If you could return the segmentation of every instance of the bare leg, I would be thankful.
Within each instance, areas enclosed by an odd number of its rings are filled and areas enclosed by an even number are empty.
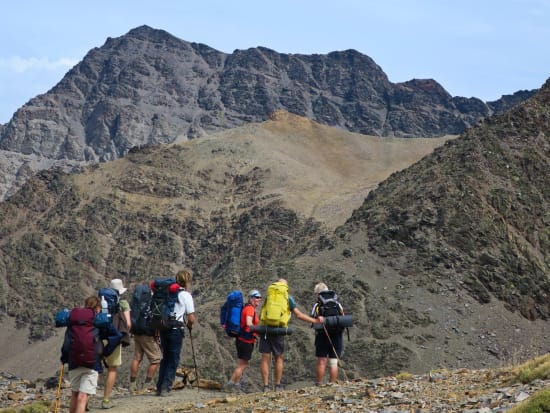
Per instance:
[[[275,356],[275,375],[274,379],[275,381],[275,385],[279,385],[281,382],[283,370],[283,355],[281,354],[277,356]]]
[[[271,354],[269,353],[262,353],[261,356],[261,361],[260,368],[263,384],[265,386],[269,385],[269,366],[271,359]]]
[[[78,392],[76,403],[76,408],[74,412],[75,413],[85,413],[85,410],[88,399],[88,394],[86,393]],[[71,401],[72,403],[72,398]]]
[[[146,376],[147,377],[145,378],[152,379],[156,372],[159,366],[159,363],[154,363],[156,364],[150,364],[147,371]]]
[[[130,376],[132,378],[136,378],[138,374],[139,364],[140,364],[140,360],[134,358],[131,363]]]
[[[238,359],[237,367],[236,367],[230,380],[234,383],[236,383],[240,382],[242,375],[244,371],[248,366],[248,361],[246,360]]]
[[[71,393],[71,397],[70,404],[69,413],[74,413],[76,412],[77,404],[77,400],[79,392],[77,391],[72,391]]]
[[[322,384],[324,379],[325,371],[327,362],[327,358],[325,357],[318,357],[317,359],[316,374],[316,379],[318,384]]]
[[[104,395],[103,399],[105,400],[109,400],[112,391],[116,380],[117,372],[117,368],[115,367],[108,367],[107,374],[105,382]]]
[[[336,359],[329,359],[329,378],[331,383],[335,383],[337,382],[338,374],[338,360]]]

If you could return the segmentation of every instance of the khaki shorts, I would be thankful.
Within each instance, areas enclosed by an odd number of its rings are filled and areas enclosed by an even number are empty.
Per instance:
[[[98,371],[85,367],[78,367],[69,371],[69,377],[71,390],[74,392],[80,392],[92,395],[96,394],[97,385],[98,379]]]
[[[122,363],[121,345],[118,345],[114,350],[109,356],[105,358],[106,363],[108,367],[119,367]]]
[[[162,353],[161,352],[160,346],[156,339],[152,336],[140,335],[134,335],[134,342],[135,346],[134,351],[134,359],[141,362],[145,354],[148,359],[150,364],[156,364],[160,363]]]

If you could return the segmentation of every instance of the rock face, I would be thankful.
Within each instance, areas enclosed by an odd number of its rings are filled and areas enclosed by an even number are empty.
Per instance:
[[[541,354],[547,350],[549,273],[548,177],[550,124],[550,85],[546,84],[537,95],[504,115],[493,117],[400,172],[393,173],[363,200],[363,190],[346,186],[371,174],[348,170],[351,165],[382,164],[395,157],[359,146],[367,137],[348,136],[349,141],[321,138],[324,126],[298,118],[276,138],[271,121],[241,128],[250,134],[243,140],[234,130],[179,144],[134,149],[122,159],[89,167],[83,174],[66,175],[56,170],[43,171],[0,206],[0,273],[5,314],[14,317],[20,328],[28,328],[32,341],[54,334],[51,328],[55,306],[73,306],[113,278],[122,278],[131,286],[188,266],[193,270],[198,324],[194,332],[197,360],[206,377],[224,381],[235,366],[233,345],[218,325],[219,309],[228,290],[264,288],[279,276],[289,280],[291,292],[303,312],[313,304],[312,287],[321,280],[337,291],[354,322],[345,345],[346,374],[351,378],[381,375],[403,371],[424,372],[441,367],[491,367],[515,359]],[[304,322],[292,320],[295,332],[287,341],[285,382],[311,380],[315,359],[313,349],[314,332]],[[353,194],[361,200],[345,224],[333,231],[322,218],[338,205],[355,202]],[[250,371],[252,383],[260,383],[258,370]],[[182,364],[194,364],[187,350]],[[33,299],[32,310],[24,297]]]
[[[479,126],[466,132],[461,138],[448,142],[433,154],[404,171],[393,175],[376,190],[370,193],[362,207],[357,210],[340,231],[347,236],[350,232],[368,231],[368,249],[385,257],[402,258],[402,263],[394,261],[396,267],[403,273],[413,274],[416,282],[432,282],[438,279],[462,285],[480,302],[485,303],[496,297],[504,302],[508,308],[531,320],[550,318],[550,282],[548,278],[550,258],[549,199],[550,175],[545,172],[550,164],[550,80],[537,96],[519,107],[503,115],[492,117]]]
[[[322,125],[294,118],[280,138],[247,124],[251,138],[241,140],[228,129],[215,138],[157,146],[266,117],[281,101],[281,85],[288,84],[287,107],[301,108],[307,115],[338,126],[397,134],[396,123],[413,129],[429,123],[440,135],[443,123],[432,122],[431,115],[457,128],[460,122],[444,110],[446,103],[491,112],[482,101],[452,98],[435,82],[417,80],[393,86],[371,60],[352,51],[319,56],[284,56],[261,48],[225,55],[202,45],[185,43],[163,32],[143,27],[90,52],[52,91],[29,102],[3,130],[1,146],[28,158],[12,158],[15,166],[50,160],[83,162],[124,158],[87,167],[83,173],[68,175],[53,167],[36,175],[0,206],[0,282],[4,314],[14,318],[19,329],[28,328],[30,341],[51,337],[54,311],[60,306],[75,306],[113,278],[122,278],[131,286],[188,266],[193,270],[198,322],[196,330],[197,359],[206,377],[225,379],[234,367],[233,344],[218,327],[218,310],[227,292],[235,287],[265,289],[270,281],[285,276],[302,311],[309,311],[314,283],[322,280],[337,291],[354,320],[345,355],[350,378],[409,370],[423,372],[437,367],[494,366],[514,357],[519,348],[525,356],[547,351],[549,246],[548,190],[550,86],[548,82],[537,95],[512,110],[486,120],[402,172],[395,172],[361,203],[376,182],[369,182],[370,170],[352,171],[351,165],[386,164],[396,157],[388,146],[377,152],[363,146],[368,138],[344,132],[322,139]],[[296,331],[288,341],[285,380],[311,380],[314,334],[308,325],[294,321]],[[358,200],[356,211],[335,231],[322,217]],[[193,363],[188,352],[182,362]],[[297,132],[299,123],[309,134]],[[250,376],[258,383],[257,370]]]
[[[378,136],[429,137],[460,133],[491,113],[503,111],[531,96],[533,92],[523,91],[486,104],[477,98],[452,97],[434,80],[417,80],[396,84],[389,82],[384,72],[372,59],[353,50],[317,55],[283,54],[261,47],[225,54],[202,44],[184,42],[164,31],[142,26],[117,39],[109,38],[102,47],[93,49],[49,91],[32,99],[16,112],[8,124],[0,126],[0,150],[49,159],[49,164],[68,169],[64,160],[81,163],[114,160],[124,155],[133,147],[186,140],[247,123],[267,120],[273,111],[280,109],[346,130]],[[0,199],[16,191],[24,177],[41,169],[29,165],[28,171],[3,167],[9,185],[0,182]]]
[[[216,135],[177,144],[132,149],[124,158],[87,167],[79,174],[67,175],[56,169],[41,172],[19,191],[0,204],[0,283],[4,305],[0,310],[15,319],[19,338],[24,348],[28,339],[22,331],[28,332],[32,341],[39,341],[55,334],[52,316],[57,307],[80,305],[84,297],[95,293],[112,278],[122,278],[131,287],[154,277],[172,275],[177,268],[190,267],[194,274],[193,292],[197,303],[199,325],[194,331],[200,353],[196,355],[204,372],[218,378],[232,368],[233,343],[218,327],[219,308],[229,288],[264,288],[271,280],[283,275],[293,282],[292,289],[304,311],[309,311],[311,286],[305,271],[297,268],[291,259],[313,248],[325,238],[328,230],[342,224],[373,186],[393,172],[412,164],[446,140],[437,138],[412,140],[403,138],[386,139],[361,135],[321,125],[285,112],[276,112],[271,120],[222,132]],[[313,336],[308,324],[296,336],[303,340],[299,346],[289,345],[289,355],[299,356],[299,350],[312,357],[308,347]],[[304,367],[297,365],[288,369],[289,377],[303,373]],[[37,370],[36,363],[22,363],[22,367]],[[20,350],[8,355],[10,362],[21,355]],[[58,349],[50,362],[57,366]],[[33,305],[29,308],[28,297],[32,297]]]
[[[19,110],[0,134],[0,149],[60,159],[104,161],[118,158],[135,146],[172,142],[201,136],[206,133],[266,119],[277,108],[333,126],[360,133],[381,136],[426,137],[460,133],[483,118],[529,96],[532,92],[525,92],[516,99],[488,105],[475,98],[452,97],[435,80],[417,80],[396,84],[389,82],[384,72],[372,59],[353,50],[317,55],[283,54],[261,47],[225,54],[201,44],[184,42],[163,31],[142,26],[117,39],[109,38],[102,47],[93,49],[50,91],[33,99]]]

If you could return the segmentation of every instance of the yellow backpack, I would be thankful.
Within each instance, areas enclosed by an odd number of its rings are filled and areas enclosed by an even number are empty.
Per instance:
[[[279,327],[285,327],[287,326],[291,316],[288,299],[288,284],[281,282],[273,282],[268,288],[266,298],[262,306],[260,314],[260,325]]]

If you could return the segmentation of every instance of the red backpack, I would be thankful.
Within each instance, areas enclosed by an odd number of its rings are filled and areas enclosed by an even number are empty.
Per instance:
[[[94,368],[98,357],[96,345],[99,340],[97,336],[97,330],[94,326],[95,310],[88,308],[75,308],[70,312],[69,321],[70,340],[69,361],[72,366]]]

